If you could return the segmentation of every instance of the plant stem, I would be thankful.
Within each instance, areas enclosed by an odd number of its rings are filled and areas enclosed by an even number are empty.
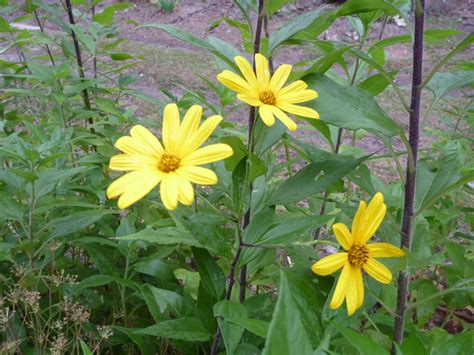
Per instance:
[[[424,21],[424,14],[425,0],[417,0],[415,8],[415,22],[413,52],[413,71],[411,97],[409,131],[409,142],[412,154],[407,165],[405,188],[405,201],[403,215],[401,241],[401,248],[406,248],[410,251],[412,236],[413,215],[414,205],[415,189],[417,160],[419,137],[420,110],[422,73],[423,47]],[[408,290],[410,275],[409,270],[399,272],[396,314],[394,329],[394,341],[399,344],[403,341],[405,314],[407,306]],[[395,342],[392,349],[392,354],[396,354]]]
[[[85,77],[81,52],[78,39],[74,30],[71,27],[71,35],[74,45],[79,74],[81,81],[84,81]],[[65,0],[66,4],[66,8],[70,25],[74,27],[75,23],[74,16],[72,10],[71,0]],[[84,105],[87,110],[91,110],[91,105],[88,91],[85,87],[82,91]],[[90,116],[88,120],[89,124],[93,124],[93,118]],[[92,134],[96,131],[92,128],[90,130]]]
[[[35,19],[41,32],[44,33],[45,33],[44,28],[39,17],[37,10],[35,8],[34,13]],[[53,56],[49,46],[48,44],[45,44],[45,48],[47,52],[52,65],[55,66],[56,64]]]
[[[253,60],[253,69],[256,70],[255,56],[260,50],[260,43],[262,32],[262,28],[264,16],[263,10],[264,8],[264,0],[259,0],[258,5],[258,16],[254,41]],[[250,169],[250,156],[253,152],[254,145],[253,136],[256,114],[256,107],[251,106],[249,110],[248,127],[248,141],[249,161],[247,169],[247,173]],[[239,291],[239,299],[242,303],[245,299],[247,269],[246,265],[243,265],[240,270],[239,281],[240,288]],[[251,218],[251,201],[253,186],[252,182],[250,182],[249,193],[249,205],[243,221],[242,229],[245,229],[249,225]]]
[[[338,129],[338,134],[336,144],[334,151],[335,154],[338,154],[342,141],[343,129],[342,127]],[[327,199],[329,195],[327,189],[324,193],[323,201],[321,207],[319,215],[324,215],[326,209],[327,203]],[[321,229],[321,227],[319,227],[315,232],[313,238],[313,240],[317,240],[319,237]]]
[[[230,268],[229,274],[227,278],[229,284],[226,293],[226,300],[230,300],[232,293],[233,286],[235,282],[235,275],[236,269],[243,247],[243,242],[241,233],[239,233],[239,244]],[[260,49],[260,42],[262,31],[262,27],[264,15],[263,11],[264,7],[264,0],[258,0],[258,13],[257,24],[255,32],[253,56],[253,68],[255,72],[255,54],[259,53]],[[249,110],[248,127],[248,148],[249,154],[246,175],[248,178],[250,166],[250,154],[252,154],[254,146],[254,141],[253,136],[256,114],[256,109],[252,105]],[[240,285],[239,298],[240,302],[244,302],[245,298],[247,271],[246,265],[241,267],[239,277],[239,287]],[[251,219],[251,199],[253,187],[250,181],[249,194],[249,203],[248,208],[244,216],[242,226],[242,230],[246,228],[249,224]],[[215,335],[210,354],[213,355],[217,354],[220,341],[222,334],[220,328],[218,327]]]

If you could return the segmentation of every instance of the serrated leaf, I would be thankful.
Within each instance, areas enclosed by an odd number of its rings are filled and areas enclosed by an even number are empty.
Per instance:
[[[262,355],[299,354],[303,355],[312,353],[313,351],[297,306],[291,295],[292,291],[285,273],[281,269],[280,274],[279,294],[273,315],[264,349]]]
[[[162,322],[156,325],[136,331],[135,334],[145,334],[165,338],[189,341],[203,342],[208,341],[211,337],[211,335],[196,318],[182,318]]]

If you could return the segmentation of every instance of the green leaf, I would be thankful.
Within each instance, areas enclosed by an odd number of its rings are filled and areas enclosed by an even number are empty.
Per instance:
[[[98,209],[89,210],[72,213],[65,217],[59,218],[55,220],[52,224],[52,229],[53,227],[51,238],[55,238],[60,237],[71,234],[84,229],[100,220],[105,215],[117,213],[115,210]]]
[[[447,73],[440,72],[436,73],[427,85],[427,88],[433,92],[436,102],[445,95],[450,92],[468,85],[474,82],[474,71],[460,71],[458,72],[445,72]]]
[[[435,355],[458,354],[467,354],[472,353],[472,349],[474,348],[474,330],[469,329],[464,332],[460,334],[457,334],[448,340],[437,347],[432,347],[430,354]]]
[[[424,32],[424,39],[427,44],[430,44],[440,42],[451,36],[457,36],[463,34],[463,32],[455,29],[429,29]]]
[[[15,248],[18,245],[11,243],[0,243],[0,261],[10,261],[12,260],[11,249]]]
[[[285,5],[291,3],[295,2],[295,0],[273,0],[265,2],[266,8],[266,12],[268,16],[271,16],[281,8]]]
[[[348,46],[344,46],[341,48],[337,48],[319,58],[318,60],[302,73],[301,77],[314,73],[323,74],[327,71],[332,67],[334,63],[338,62],[342,58],[344,53],[348,51],[352,47]]]
[[[422,84],[422,87],[426,86],[430,81],[433,77],[445,63],[449,61],[449,59],[461,52],[465,49],[469,47],[474,41],[474,31],[467,36],[452,50],[446,55],[442,58],[440,62],[434,66],[430,73],[429,73],[425,79]]]
[[[337,12],[337,17],[345,16],[362,13],[375,11],[380,10],[386,14],[391,16],[395,15],[400,12],[396,7],[382,0],[348,0],[341,6]]]
[[[376,96],[383,92],[392,82],[383,74],[379,73],[368,78],[359,84],[358,87],[368,92],[373,96]],[[396,71],[391,71],[386,74],[393,80],[398,72]]]
[[[100,24],[104,26],[108,26],[111,25],[115,14],[115,7],[116,6],[112,5],[105,8],[100,12],[95,14],[93,17],[93,21]]]
[[[207,42],[178,27],[166,24],[147,24],[139,27],[140,28],[157,28],[162,30],[174,37],[201,48],[209,50],[215,49]]]
[[[236,324],[242,327],[248,331],[262,338],[266,338],[270,324],[270,322],[261,320],[241,317],[235,317],[227,320],[228,322]]]
[[[89,348],[85,342],[81,339],[80,340],[81,349],[83,354],[84,355],[93,355],[92,351]]]
[[[156,322],[160,322],[163,318],[162,314],[168,311],[172,311],[176,317],[177,315],[182,315],[183,305],[183,297],[175,292],[163,289],[158,288],[151,285],[142,285],[141,291],[150,312],[154,318]]]
[[[311,11],[305,13],[301,15],[296,17],[288,22],[280,28],[271,34],[269,38],[268,51],[268,55],[270,56],[274,49],[284,42],[308,27],[323,13],[322,8],[318,8],[318,9]]]
[[[209,253],[207,250],[200,248],[192,248],[193,253],[201,279],[201,282],[208,292],[212,296],[217,299],[220,299],[225,289],[225,282],[226,278],[224,274],[217,264],[213,257]]]
[[[196,318],[182,318],[162,322],[156,325],[139,330],[134,333],[139,334],[145,334],[160,337],[179,340],[203,342],[208,341],[211,337],[211,335]]]
[[[144,339],[147,337],[141,336],[139,335],[134,333],[135,329],[131,328],[127,328],[115,325],[113,325],[112,328],[124,334],[137,345],[140,350],[141,355],[152,355],[156,354],[156,352],[155,347],[153,343],[147,340]]]
[[[354,130],[359,129],[364,129],[378,135],[386,136],[390,137],[400,133],[401,129],[379,106],[371,94],[361,89],[349,86],[344,86],[336,83],[325,76],[311,75],[304,78],[310,88],[319,91],[319,98],[310,102],[308,106],[317,110],[320,114],[323,121],[337,126]]]
[[[282,243],[285,244],[294,242],[300,239],[302,235],[307,234],[309,230],[315,229],[320,227],[336,216],[334,215],[330,215],[326,216],[322,215],[313,216],[293,218],[289,218],[279,222],[259,238],[253,242],[257,244],[278,244]]]
[[[416,192],[415,205],[418,213],[434,203],[445,194],[458,187],[474,179],[474,171],[468,170],[462,174],[461,172],[462,162],[460,158],[461,144],[457,141],[452,141],[447,144],[442,155],[438,160],[439,161],[438,170],[434,173],[428,170],[422,160],[420,167],[420,174],[417,180],[419,187]]]
[[[215,304],[214,309],[214,316],[218,317],[218,322],[222,333],[225,346],[228,354],[234,354],[235,350],[239,343],[243,334],[244,330],[241,326],[228,322],[228,319],[232,319],[239,316],[245,316],[247,312],[246,308],[241,304],[234,301],[225,300]]]
[[[289,283],[286,274],[281,269],[280,276],[279,294],[268,333],[267,339],[262,355],[292,354],[311,354],[313,350],[307,335],[305,329],[299,310],[292,297]]]
[[[112,60],[117,61],[123,61],[135,58],[131,54],[119,52],[115,52],[117,53],[111,53],[110,56]]]
[[[194,238],[192,234],[184,230],[179,229],[175,227],[169,227],[161,228],[156,230],[150,227],[134,234],[126,236],[115,238],[118,240],[126,240],[128,241],[137,240],[160,245],[181,244],[198,247],[202,247],[200,243]]]
[[[76,285],[74,285],[74,291],[76,292],[83,289],[88,288],[92,288],[101,286],[109,284],[113,282],[114,278],[110,276],[106,275],[93,275],[81,281]]]
[[[381,355],[389,354],[388,350],[385,349],[382,345],[378,344],[373,341],[368,337],[353,330],[349,328],[343,327],[342,325],[337,328],[349,343],[352,346],[359,350],[360,354],[368,354],[366,353]]]
[[[342,156],[338,157],[332,157],[322,161],[312,163],[303,168],[296,174],[292,176],[282,183],[270,197],[269,204],[274,205],[278,204],[282,205],[303,200],[304,199],[315,195],[330,186],[356,168],[365,158],[357,159]]]

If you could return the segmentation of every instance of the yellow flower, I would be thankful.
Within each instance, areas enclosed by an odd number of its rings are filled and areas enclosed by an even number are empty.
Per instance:
[[[386,212],[383,195],[379,192],[373,198],[367,207],[366,201],[361,202],[352,224],[352,233],[345,224],[340,223],[334,224],[333,229],[338,242],[347,252],[336,253],[323,258],[310,267],[314,273],[325,276],[334,273],[342,267],[342,271],[340,275],[329,307],[335,309],[340,308],[345,298],[347,306],[348,315],[352,315],[364,302],[364,288],[361,268],[377,281],[386,284],[391,283],[392,275],[389,269],[374,258],[399,257],[405,255],[404,251],[388,243],[377,243],[367,244],[368,240],[373,236],[382,222]]]
[[[237,98],[242,101],[252,106],[258,107],[260,116],[265,124],[270,127],[275,123],[275,116],[291,131],[296,130],[297,126],[295,122],[291,120],[285,112],[305,117],[319,119],[319,115],[314,109],[294,104],[305,102],[317,98],[318,94],[316,91],[307,89],[308,85],[304,81],[300,80],[296,81],[289,85],[284,87],[292,69],[292,65],[284,64],[277,69],[271,78],[267,60],[262,54],[256,54],[255,58],[256,76],[252,67],[246,59],[238,55],[234,59],[243,76],[242,77],[226,69],[216,77],[224,85],[230,89],[238,93]]]
[[[123,136],[116,142],[115,146],[124,153],[111,157],[109,169],[130,172],[114,181],[107,189],[107,198],[114,198],[120,196],[118,203],[119,208],[126,208],[139,200],[149,193],[154,187],[161,183],[160,193],[162,202],[168,210],[177,209],[178,201],[185,205],[192,205],[194,198],[194,190],[191,183],[206,185],[216,184],[218,179],[215,173],[211,170],[197,166],[227,158],[233,154],[232,148],[225,144],[215,144],[199,148],[208,138],[222,120],[221,116],[211,116],[199,127],[203,108],[195,104],[188,110],[181,123],[177,104],[168,104],[164,110],[162,134],[163,145],[151,132],[141,125],[134,126],[130,132],[131,136]]]

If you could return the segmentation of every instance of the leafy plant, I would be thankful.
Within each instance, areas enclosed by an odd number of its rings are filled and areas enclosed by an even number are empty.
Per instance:
[[[2,353],[159,353],[206,354],[421,353],[468,353],[472,350],[473,255],[472,180],[473,83],[472,64],[457,59],[474,42],[474,36],[449,29],[423,29],[424,2],[353,0],[291,16],[272,32],[269,23],[288,1],[234,1],[242,16],[217,20],[211,27],[224,23],[237,29],[243,39],[238,47],[211,35],[203,39],[170,24],[144,24],[140,29],[157,28],[197,48],[215,61],[215,77],[201,78],[208,91],[162,88],[159,97],[140,91],[135,84],[141,79],[134,66],[145,58],[127,51],[116,14],[130,6],[124,3],[32,0],[24,6],[12,1],[1,9],[0,27],[2,42],[0,124],[0,336]],[[413,44],[416,50],[410,69],[400,68],[389,54],[390,46]],[[284,49],[310,50],[304,61],[276,67],[274,59]],[[324,32],[344,21],[357,36],[353,42],[326,39]],[[384,28],[395,15],[405,20],[407,32],[388,37]],[[439,52],[429,70],[421,71],[421,56],[435,47]],[[39,31],[12,25],[24,21],[35,21]],[[415,81],[411,88],[400,75],[414,70]],[[371,268],[374,258],[382,257],[381,248],[392,257]],[[337,271],[342,266],[355,275],[356,283]],[[442,41],[460,38],[456,45],[446,49]],[[363,267],[382,285],[359,272]],[[153,115],[143,114],[145,105],[152,107]],[[388,274],[401,275],[397,285]],[[376,231],[373,243],[365,244],[367,238]],[[369,138],[376,146],[359,144]],[[367,206],[359,201],[376,201]]]

